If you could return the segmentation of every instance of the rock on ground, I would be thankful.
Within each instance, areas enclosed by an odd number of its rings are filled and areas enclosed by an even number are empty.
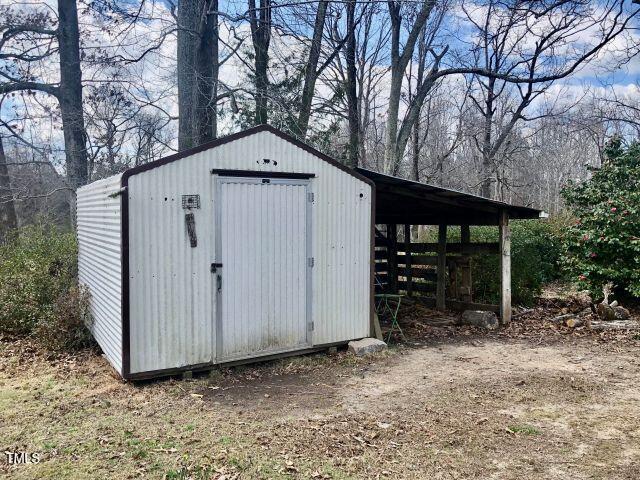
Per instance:
[[[377,339],[371,338],[365,338],[360,340],[354,341],[350,341],[348,344],[348,351],[358,356],[361,356],[381,351],[387,348],[386,342]]]
[[[491,329],[496,329],[499,325],[497,315],[493,312],[487,311],[467,310],[462,313],[459,323],[462,325],[467,325]]]

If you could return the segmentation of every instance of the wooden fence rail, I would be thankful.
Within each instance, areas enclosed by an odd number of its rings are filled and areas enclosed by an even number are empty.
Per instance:
[[[484,309],[494,309],[498,307],[476,304],[472,302],[471,260],[473,255],[484,254],[500,254],[500,244],[496,242],[470,242],[469,227],[461,227],[461,242],[446,243],[446,228],[440,228],[439,242],[410,242],[410,225],[404,225],[402,241],[398,241],[398,225],[387,225],[386,233],[376,230],[375,253],[376,293],[403,293],[409,296],[436,295],[437,307],[444,308],[443,304],[458,306],[471,305],[478,305]],[[441,289],[437,288],[440,279]],[[437,270],[441,270],[440,277]]]

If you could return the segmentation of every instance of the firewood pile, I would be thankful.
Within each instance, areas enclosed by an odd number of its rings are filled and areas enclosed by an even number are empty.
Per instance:
[[[563,314],[553,318],[552,322],[562,324],[570,328],[585,326],[589,329],[594,330],[629,329],[635,329],[640,328],[640,323],[631,319],[629,310],[619,304],[617,300],[609,301],[613,288],[613,283],[607,283],[603,288],[604,299],[598,304],[591,303],[589,307],[577,312]]]

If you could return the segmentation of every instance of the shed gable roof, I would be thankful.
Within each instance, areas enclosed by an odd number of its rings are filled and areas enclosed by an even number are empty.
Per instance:
[[[245,130],[210,141],[189,149],[184,150],[172,155],[126,170],[123,174],[123,183],[130,177],[139,173],[156,168],[217,147],[261,132],[268,132],[293,145],[304,150],[335,167],[369,185],[375,187],[374,182],[365,176],[342,164],[311,146],[267,124],[263,124]]]

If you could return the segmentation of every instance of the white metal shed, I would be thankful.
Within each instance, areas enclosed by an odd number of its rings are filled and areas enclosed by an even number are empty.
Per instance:
[[[138,379],[208,368],[212,365],[322,348],[369,335],[373,304],[374,194],[373,182],[314,149],[269,126],[259,126],[81,187],[77,193],[77,227],[79,246],[79,280],[91,291],[92,332],[112,365],[126,379]]]

